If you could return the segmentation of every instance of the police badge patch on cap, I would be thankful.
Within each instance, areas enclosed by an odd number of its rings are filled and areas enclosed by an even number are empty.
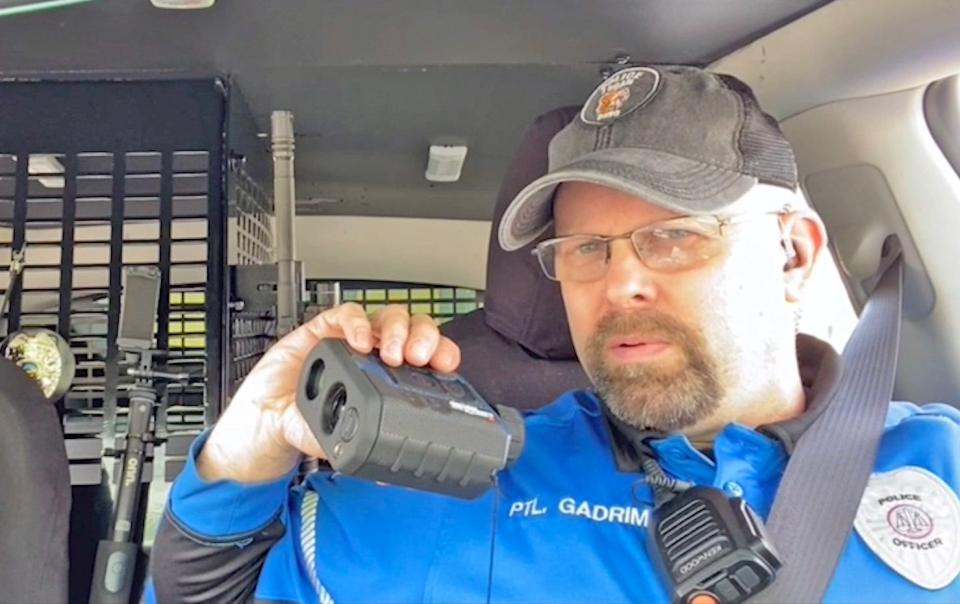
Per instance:
[[[581,121],[591,125],[602,126],[612,122],[642,107],[652,100],[659,89],[661,77],[657,70],[647,67],[635,67],[622,70],[609,77],[597,87],[585,103],[580,114]]]
[[[856,531],[875,554],[897,573],[916,584],[930,590],[940,589],[950,584],[960,572],[960,499],[941,478],[923,468],[909,466],[889,472],[872,475],[864,492],[854,524]]]

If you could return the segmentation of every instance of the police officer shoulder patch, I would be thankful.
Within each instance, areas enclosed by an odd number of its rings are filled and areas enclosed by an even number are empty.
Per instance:
[[[633,67],[616,72],[599,85],[584,104],[579,117],[585,123],[596,126],[602,126],[612,122],[642,107],[651,101],[659,90],[661,79],[660,73],[650,67]]]
[[[871,550],[894,571],[917,585],[930,590],[940,589],[950,584],[960,574],[960,499],[942,479],[924,468],[908,466],[888,472],[873,474],[864,492],[854,524],[856,531]]]

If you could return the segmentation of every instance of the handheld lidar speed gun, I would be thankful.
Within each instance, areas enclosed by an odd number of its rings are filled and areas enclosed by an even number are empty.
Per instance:
[[[511,407],[488,404],[466,380],[457,374],[447,374],[406,365],[396,368],[386,365],[375,355],[365,355],[352,351],[342,340],[323,340],[307,357],[297,390],[297,405],[335,471],[364,478],[467,499],[478,497],[493,485],[498,472],[519,458],[524,444],[524,424],[520,413]]]

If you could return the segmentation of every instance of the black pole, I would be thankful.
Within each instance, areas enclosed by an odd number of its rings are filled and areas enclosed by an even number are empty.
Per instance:
[[[140,545],[136,537],[143,472],[147,446],[153,442],[152,421],[156,408],[157,394],[151,377],[139,377],[130,393],[129,421],[118,484],[117,501],[114,514],[107,538],[99,543],[89,604],[131,604],[131,594],[138,568]],[[143,375],[150,375],[152,368],[152,355],[149,350],[140,354],[139,369]]]
[[[112,445],[116,435],[117,393],[120,374],[120,353],[116,342],[119,335],[119,322],[122,294],[124,203],[126,171],[126,158],[124,152],[119,151],[113,155],[113,179],[111,197],[109,255],[109,280],[107,336],[107,353],[105,369],[105,382],[103,404],[103,439]]]
[[[26,243],[27,204],[29,181],[28,165],[29,161],[29,154],[21,151],[17,156],[14,209],[13,236],[12,251],[23,250]],[[6,330],[8,334],[20,329],[22,302],[23,283],[21,278],[8,285],[10,291]]]
[[[140,499],[143,491],[142,479],[147,447],[156,442],[153,430],[158,397],[155,383],[168,377],[153,371],[153,359],[158,353],[152,347],[160,286],[160,271],[155,267],[130,267],[125,272],[118,333],[116,344],[119,350],[131,353],[136,361],[136,368],[127,374],[136,378],[129,396],[129,419],[118,481],[116,504],[106,539],[99,541],[90,596],[90,604],[132,604],[131,596],[141,567],[140,543],[142,539]]]
[[[68,342],[70,341],[71,317],[73,290],[74,249],[76,222],[77,172],[77,156],[71,152],[63,158],[65,184],[63,189],[61,228],[62,226],[58,316],[58,331]]]

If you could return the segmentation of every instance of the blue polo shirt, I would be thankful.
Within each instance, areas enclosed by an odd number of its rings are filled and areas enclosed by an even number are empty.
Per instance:
[[[670,602],[644,546],[654,497],[639,472],[622,469],[608,423],[594,394],[576,390],[526,417],[527,437],[524,453],[515,465],[500,473],[498,488],[471,502],[366,481],[330,472],[315,473],[301,486],[290,488],[290,477],[254,486],[202,480],[193,463],[206,438],[202,437],[193,445],[190,461],[172,489],[167,512],[169,522],[198,542],[242,550],[253,535],[278,518],[287,529],[268,551],[255,586],[257,602],[604,602]],[[960,602],[960,500],[960,412],[944,404],[891,403],[872,479],[824,601],[829,602]],[[789,454],[781,439],[732,423],[716,437],[711,457],[699,451],[681,434],[653,441],[659,461],[669,475],[745,498],[761,518],[768,515]],[[311,527],[313,539],[305,539],[304,526]]]

